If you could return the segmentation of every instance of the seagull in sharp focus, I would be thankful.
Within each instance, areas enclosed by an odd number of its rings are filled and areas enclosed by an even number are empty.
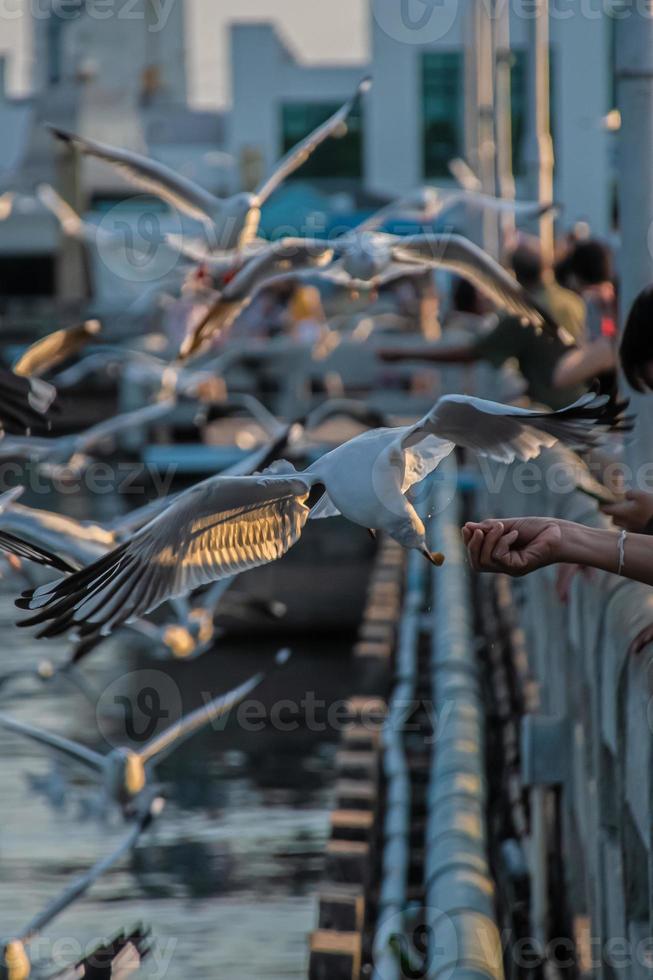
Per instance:
[[[348,117],[371,86],[371,78],[364,78],[353,96],[325,122],[298,144],[278,163],[273,172],[254,193],[243,192],[226,199],[219,198],[160,163],[133,152],[117,148],[78,136],[55,127],[51,127],[55,136],[78,149],[81,153],[96,157],[114,166],[138,187],[159,197],[174,207],[205,224],[211,237],[211,246],[215,249],[240,249],[255,239],[258,232],[262,206],[287,177],[299,169],[320,145],[328,138],[342,134]]]
[[[370,430],[340,445],[300,473],[287,461],[280,461],[263,473],[240,477],[213,477],[180,494],[170,507],[117,548],[88,568],[25,593],[16,604],[34,614],[20,626],[42,626],[39,636],[57,636],[73,628],[81,639],[109,634],[124,623],[141,617],[167,600],[214,581],[279,559],[297,542],[309,517],[324,518],[340,515],[371,531],[383,531],[407,549],[416,549],[438,565],[444,560],[442,555],[433,555],[427,546],[424,525],[409,498],[409,492],[459,446],[502,462],[536,459],[542,447],[552,447],[557,440],[579,451],[596,445],[607,432],[627,430],[631,421],[623,416],[624,405],[614,405],[607,397],[588,394],[566,409],[555,412],[539,412],[460,395],[443,396],[423,419],[413,425]]]

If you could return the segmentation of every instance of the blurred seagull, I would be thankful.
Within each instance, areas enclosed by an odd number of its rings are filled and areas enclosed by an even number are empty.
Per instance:
[[[82,153],[99,158],[118,168],[131,182],[206,225],[210,233],[212,247],[218,249],[241,248],[256,238],[260,221],[261,207],[286,178],[302,166],[317,148],[330,137],[340,135],[344,130],[347,119],[371,84],[371,79],[365,78],[359,85],[354,95],[323,124],[298,144],[280,161],[271,175],[255,193],[241,193],[227,199],[220,199],[162,164],[135,153],[83,138],[55,127],[51,127],[55,136],[79,149]]]
[[[107,444],[114,445],[118,436],[136,427],[145,425],[162,419],[171,413],[177,403],[174,399],[167,399],[134,411],[121,414],[90,427],[80,433],[53,438],[15,437],[6,438],[0,442],[0,460],[11,458],[21,458],[38,464],[53,475],[78,473],[83,471],[90,462],[90,454]]]
[[[596,445],[607,432],[627,429],[631,422],[622,416],[624,405],[611,404],[607,396],[586,395],[569,407],[556,412],[538,412],[460,395],[443,396],[423,419],[411,426],[370,430],[337,447],[302,472],[282,460],[261,474],[244,477],[213,477],[180,494],[171,506],[120,546],[86,569],[23,594],[16,604],[35,613],[20,626],[43,626],[38,636],[56,636],[74,628],[82,640],[108,634],[126,622],[137,619],[172,597],[183,595],[200,586],[280,558],[297,542],[309,517],[320,518],[341,515],[369,530],[382,530],[407,549],[416,549],[439,565],[444,556],[431,554],[426,544],[425,527],[407,496],[410,490],[428,476],[458,446],[505,463],[536,458],[543,446],[550,447],[558,440],[578,450]]]
[[[522,201],[501,198],[475,190],[464,189],[444,191],[434,187],[426,186],[398,199],[375,213],[360,226],[359,232],[379,230],[387,221],[399,220],[420,225],[430,225],[460,205],[477,209],[493,211],[497,213],[514,213],[515,217],[525,220],[534,220],[558,209],[554,203],[541,204],[533,201]]]
[[[133,810],[134,802],[152,782],[154,766],[197,732],[227,715],[261,684],[268,674],[261,671],[232,690],[211,700],[152,738],[138,750],[125,747],[113,748],[108,754],[103,755],[69,739],[21,722],[5,714],[0,714],[0,726],[39,743],[83,767],[101,782],[106,801],[118,804],[127,814]],[[289,650],[279,650],[274,661],[275,667],[282,667],[289,661]]]
[[[14,366],[13,371],[15,375],[23,377],[39,377],[53,370],[57,365],[76,354],[93,338],[101,332],[101,323],[97,320],[89,320],[80,325],[53,332],[31,346],[25,351]]]
[[[334,252],[330,244],[317,240],[284,238],[259,250],[256,255],[246,260],[242,268],[224,287],[206,315],[191,327],[180,348],[180,361],[200,352],[208,341],[227,331],[255,296],[258,290],[267,287],[267,281],[275,282],[274,277],[290,270],[312,270],[326,266],[333,260]]]
[[[0,950],[0,979],[5,980],[27,980],[31,973],[31,964],[26,948],[51,922],[78,899],[100,878],[114,865],[131,851],[141,835],[162,811],[164,806],[164,798],[151,794],[145,794],[128,831],[118,845],[110,854],[99,861],[86,873],[78,877],[38,914],[28,924],[21,933],[4,942]],[[72,977],[86,975],[73,973]],[[122,977],[130,975],[123,972]],[[95,976],[89,972],[88,977]]]
[[[226,287],[204,317],[193,327],[180,348],[181,361],[199,353],[213,337],[229,328],[253,300],[265,290],[291,289],[306,283],[321,285],[346,295],[373,294],[382,287],[406,276],[422,275],[429,268],[440,268],[454,272],[471,282],[499,307],[540,329],[558,335],[558,328],[549,315],[517,281],[490,256],[468,239],[452,234],[430,234],[402,237],[379,233],[355,231],[329,243],[328,249],[321,240],[304,239],[299,247],[294,240],[279,240],[276,257],[266,253],[248,262]],[[294,270],[278,273],[272,268],[286,247],[293,260]],[[326,268],[321,267],[332,258],[336,260]],[[314,266],[308,265],[309,257],[313,257]],[[316,255],[318,268],[314,268]]]

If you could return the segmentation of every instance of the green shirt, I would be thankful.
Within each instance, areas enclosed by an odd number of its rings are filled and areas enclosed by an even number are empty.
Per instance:
[[[570,388],[554,388],[552,381],[553,373],[558,362],[569,349],[562,341],[542,332],[538,333],[533,326],[522,324],[517,317],[506,317],[501,320],[496,327],[475,342],[473,348],[475,355],[498,368],[511,358],[515,358],[521,373],[527,384],[527,392],[530,398],[555,410],[573,403],[586,389],[581,386]]]

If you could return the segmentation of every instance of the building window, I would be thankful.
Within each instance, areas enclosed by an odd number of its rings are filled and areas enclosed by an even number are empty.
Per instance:
[[[529,84],[528,73],[528,52],[523,49],[514,50],[511,71],[511,102],[513,157],[513,170],[516,177],[526,175],[526,141],[528,137],[527,123],[528,113]],[[549,55],[550,63],[550,126],[552,137],[555,142],[555,58],[553,49],[550,49]]]
[[[422,64],[423,110],[423,168],[425,178],[449,176],[448,164],[451,159],[463,154],[463,107],[464,64],[462,52],[435,51],[424,53]]]
[[[360,109],[356,109],[348,118],[346,135],[340,138],[326,140],[293,176],[302,179],[340,178],[357,179],[362,178],[363,164],[363,156],[362,121]],[[281,110],[282,140],[281,151],[285,154],[300,141],[324,122],[340,107],[339,103],[293,103],[284,103]]]

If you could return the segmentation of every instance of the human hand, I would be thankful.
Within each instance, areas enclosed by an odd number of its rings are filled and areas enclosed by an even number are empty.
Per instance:
[[[523,519],[489,520],[480,523],[468,522],[463,528],[462,534],[472,568],[478,572],[504,573],[519,577],[559,560],[562,537],[560,522],[550,518],[521,518]]]
[[[614,524],[618,527],[634,533],[640,533],[644,531],[649,523],[653,518],[653,495],[642,491],[628,490],[623,499],[614,504],[605,505],[601,507],[602,512],[612,518]]]

